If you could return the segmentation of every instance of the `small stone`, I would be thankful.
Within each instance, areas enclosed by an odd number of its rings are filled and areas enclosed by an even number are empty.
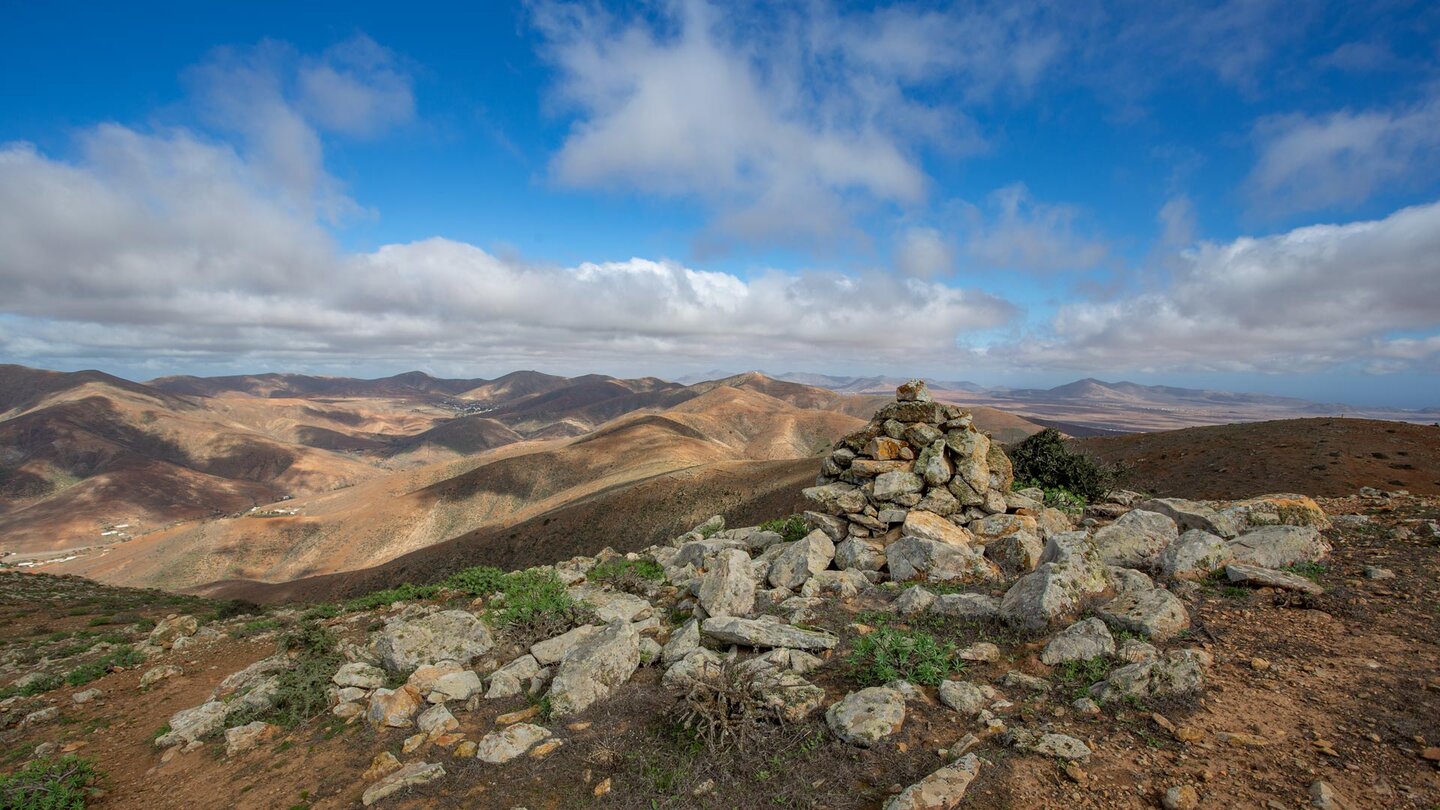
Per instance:
[[[401,766],[400,761],[392,754],[387,751],[382,751],[374,756],[368,768],[362,775],[362,779],[366,781],[372,781],[383,777],[398,770]]]
[[[1199,796],[1194,787],[1187,785],[1173,786],[1168,789],[1162,798],[1161,803],[1165,810],[1195,810],[1199,805]]]
[[[1241,732],[1216,732],[1215,737],[1221,742],[1239,747],[1254,748],[1262,748],[1269,745],[1270,741],[1263,737],[1253,734]]]
[[[1259,671],[1264,671],[1270,669],[1270,663],[1266,659],[1259,657],[1252,657],[1249,662],[1250,667],[1254,670]]]
[[[1364,573],[1367,578],[1373,580],[1383,580],[1392,579],[1396,576],[1394,572],[1386,568],[1375,566],[1365,566]],[[1322,781],[1315,784],[1325,784]]]
[[[595,786],[592,792],[594,796],[599,797],[606,795],[610,792],[612,784],[612,779],[607,777]]]

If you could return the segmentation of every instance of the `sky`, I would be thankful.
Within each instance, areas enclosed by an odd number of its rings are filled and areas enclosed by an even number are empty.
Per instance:
[[[57,369],[98,368],[132,378],[281,371],[376,376],[417,369],[444,376],[496,376],[515,369],[671,377],[748,369],[963,379],[987,385],[1050,386],[1081,377],[1284,394],[1361,406],[1440,407],[1440,4],[1398,1],[838,3],[362,3],[0,3],[0,361]]]

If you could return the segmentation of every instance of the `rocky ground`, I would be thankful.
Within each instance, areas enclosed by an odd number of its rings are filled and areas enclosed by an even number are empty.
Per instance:
[[[0,756],[5,771],[66,755],[85,756],[105,773],[92,807],[716,807],[994,808],[1015,807],[1440,807],[1440,499],[1369,490],[1338,500],[1285,495],[1202,503],[1119,492],[1079,516],[1044,507],[1041,492],[1011,491],[1007,464],[959,413],[902,404],[849,440],[810,495],[817,511],[771,525],[726,530],[719,519],[641,553],[578,558],[516,574],[472,568],[434,587],[401,589],[350,602],[233,616],[246,607],[95,586],[82,580],[1,573]]]

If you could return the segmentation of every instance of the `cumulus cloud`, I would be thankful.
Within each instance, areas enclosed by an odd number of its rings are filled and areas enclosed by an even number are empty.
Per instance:
[[[928,278],[947,275],[953,271],[955,260],[955,249],[937,229],[928,227],[914,227],[908,229],[902,234],[895,252],[894,262],[896,269],[906,276],[918,278]]]
[[[1440,359],[1440,340],[1433,335],[1440,326],[1440,202],[1401,210],[1381,220],[1305,227],[1265,238],[1243,238],[1224,244],[1203,243],[1183,254],[1183,265],[1167,289],[1102,303],[1076,303],[1060,308],[1047,334],[997,350],[998,356],[1031,366],[1057,368],[1288,372],[1323,370],[1341,365],[1368,364],[1372,369],[1433,368]]]
[[[147,134],[110,124],[87,134],[77,161],[61,162],[20,143],[0,151],[0,351],[42,365],[63,358],[127,357],[231,363],[240,357],[292,368],[317,363],[438,362],[560,366],[650,365],[656,357],[749,363],[759,356],[802,362],[823,352],[848,352],[873,359],[943,357],[964,333],[1000,326],[1017,315],[1012,305],[982,293],[887,274],[767,273],[750,278],[642,259],[558,267],[499,258],[474,246],[441,238],[387,246],[366,254],[344,254],[314,220],[301,217],[266,181],[266,173],[233,149],[182,131]]]
[[[1002,87],[1028,87],[1049,67],[1059,41],[1053,31],[1038,28],[1031,16],[1013,13],[955,15],[896,8],[847,15],[823,5],[765,10],[763,15],[691,1],[660,6],[658,19],[621,19],[588,7],[542,3],[534,17],[548,44],[544,51],[558,69],[557,99],[577,117],[551,164],[552,177],[566,185],[590,188],[620,188],[702,200],[711,208],[717,236],[763,242],[812,242],[854,235],[853,217],[874,205],[916,206],[925,200],[930,182],[916,155],[928,143],[962,155],[982,145],[971,120],[959,110],[917,100],[914,88],[945,80],[983,95]]]
[[[1108,248],[1102,240],[1084,234],[1076,223],[1080,213],[1072,206],[1037,201],[1022,182],[995,190],[989,195],[983,208],[971,205],[964,208],[968,234],[963,249],[972,262],[980,269],[1012,269],[1036,272],[1079,270],[1095,267],[1107,256]]]
[[[1430,174],[1440,163],[1440,98],[1432,97],[1421,103],[1404,107],[1358,111],[1342,110],[1321,115],[1287,115],[1262,119],[1254,131],[1259,150],[1258,160],[1247,181],[1254,206],[1268,212],[1283,214],[1359,204],[1382,190],[1405,186],[1416,178]]]

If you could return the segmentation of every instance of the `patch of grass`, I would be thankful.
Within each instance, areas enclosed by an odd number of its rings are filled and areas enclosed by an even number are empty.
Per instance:
[[[1088,696],[1090,687],[1104,680],[1117,663],[1114,659],[1104,656],[1098,656],[1087,660],[1073,660],[1063,662],[1052,671],[1052,679],[1057,688],[1068,695],[1069,701]]]
[[[767,521],[761,524],[759,528],[764,531],[771,531],[780,534],[786,542],[796,542],[808,534],[809,528],[802,516],[798,515],[792,515],[785,518]]]
[[[1226,598],[1238,601],[1247,601],[1251,595],[1250,589],[1241,586],[1231,585],[1226,585],[1221,587],[1221,594]]]
[[[0,808],[7,810],[83,810],[102,777],[90,760],[72,756],[64,756],[56,759],[40,758],[10,776],[0,776]]]
[[[137,666],[145,660],[143,654],[128,645],[122,645],[100,659],[80,665],[66,674],[65,683],[71,686],[80,686],[102,677],[117,668]]]
[[[506,572],[492,566],[475,566],[455,573],[442,582],[445,587],[463,592],[473,597],[488,597],[503,590],[508,576]]]
[[[344,606],[345,612],[358,612],[386,607],[398,601],[409,601],[432,598],[439,592],[439,585],[417,585],[406,583],[398,587],[377,591],[345,601]]]
[[[257,635],[280,628],[283,624],[277,619],[268,617],[245,622],[232,632],[237,636],[243,638]]]
[[[326,619],[334,618],[340,615],[342,611],[341,605],[333,604],[323,604],[314,606],[306,610],[301,616],[301,620],[311,622]]]
[[[11,686],[0,690],[0,699],[16,696],[35,696],[52,690],[61,686],[64,680],[60,675],[47,674],[28,683],[22,687]]]
[[[268,709],[240,708],[227,714],[225,721],[227,727],[236,727],[261,719],[290,729],[326,711],[329,705],[328,692],[333,674],[344,661],[338,653],[339,639],[332,631],[314,623],[306,623],[284,634],[280,641],[280,649],[292,654],[290,665],[279,673],[274,700]]]
[[[904,630],[891,627],[881,627],[868,634],[855,639],[847,661],[856,679],[866,686],[878,686],[899,678],[915,684],[936,686],[952,673],[960,671],[964,667],[955,657],[956,649],[954,643],[938,641],[931,633],[918,630]]]
[[[1318,583],[1320,577],[1328,571],[1327,566],[1314,562],[1301,562],[1282,567],[1282,570],[1298,575]]]

